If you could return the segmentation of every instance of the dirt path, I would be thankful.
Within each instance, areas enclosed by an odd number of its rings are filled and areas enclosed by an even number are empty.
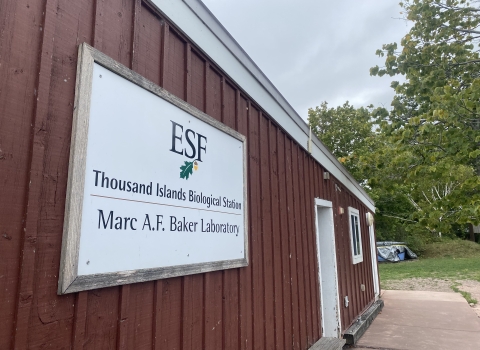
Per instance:
[[[454,292],[451,287],[455,283],[460,284],[456,287],[462,291],[470,293],[472,297],[479,302],[474,306],[470,305],[480,318],[480,282],[472,280],[447,280],[427,278],[412,278],[396,281],[392,281],[382,282],[382,289],[399,290],[431,291],[440,292]]]

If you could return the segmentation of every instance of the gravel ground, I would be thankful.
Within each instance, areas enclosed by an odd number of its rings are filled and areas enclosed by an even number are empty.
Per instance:
[[[469,292],[478,302],[475,306],[471,306],[480,318],[480,282],[472,280],[447,280],[427,278],[411,278],[397,281],[390,281],[382,282],[382,288],[389,290],[412,290],[421,291],[454,292],[451,287],[455,282],[461,284],[457,286],[461,291]]]
[[[394,281],[390,281],[382,282],[383,289],[396,290],[408,290],[425,291],[448,292],[454,292],[451,288],[452,282],[449,280],[444,280],[428,278],[412,278],[408,279]]]

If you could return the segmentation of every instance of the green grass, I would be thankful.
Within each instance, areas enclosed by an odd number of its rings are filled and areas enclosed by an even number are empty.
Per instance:
[[[426,245],[425,250],[420,257],[424,258],[465,258],[476,257],[480,258],[480,244],[474,242],[462,240],[456,239],[458,240],[447,240],[440,242],[433,243]]]
[[[469,292],[467,292],[463,291],[458,288],[459,284],[458,283],[454,283],[451,287],[454,291],[461,294],[466,300],[469,304],[477,304],[478,301],[474,298],[473,298]]]
[[[468,241],[456,240],[428,244],[420,259],[398,263],[383,263],[379,264],[379,272],[382,283],[392,280],[399,280],[413,278],[429,278],[446,280],[452,282],[452,289],[456,292],[461,293],[468,302],[476,304],[478,302],[469,293],[459,290],[457,280],[475,280],[480,282],[480,244]]]
[[[463,258],[421,258],[417,260],[398,263],[385,263],[379,264],[379,269],[380,277],[382,281],[394,280],[412,278],[428,278],[453,280],[470,279],[480,281],[480,255],[479,257]]]

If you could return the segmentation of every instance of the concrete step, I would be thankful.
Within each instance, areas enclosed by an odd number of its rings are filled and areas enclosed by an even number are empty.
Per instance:
[[[323,337],[311,347],[310,346],[309,350],[341,350],[346,341],[344,339],[329,337]]]
[[[352,326],[344,332],[344,339],[346,339],[346,343],[350,345],[356,344],[357,342],[362,336],[366,331],[373,321],[383,308],[384,304],[383,300],[379,299],[372,304],[364,314],[362,314]]]

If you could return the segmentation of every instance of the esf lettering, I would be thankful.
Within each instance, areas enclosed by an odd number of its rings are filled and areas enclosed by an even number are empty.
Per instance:
[[[172,145],[170,151],[181,155],[185,155],[187,158],[194,159],[201,162],[202,160],[202,152],[206,154],[206,148],[207,138],[201,134],[197,133],[191,129],[186,129],[185,132],[183,126],[171,120],[172,126]],[[184,148],[184,140],[189,145]]]
[[[139,227],[139,220],[133,217],[121,216],[115,215],[114,211],[109,211],[108,214],[102,210],[98,208],[98,229],[113,230],[129,230],[136,231]],[[143,220],[143,224],[141,230],[157,231],[161,230],[164,231],[164,228],[162,228],[163,220],[163,215],[153,215],[145,214]]]

